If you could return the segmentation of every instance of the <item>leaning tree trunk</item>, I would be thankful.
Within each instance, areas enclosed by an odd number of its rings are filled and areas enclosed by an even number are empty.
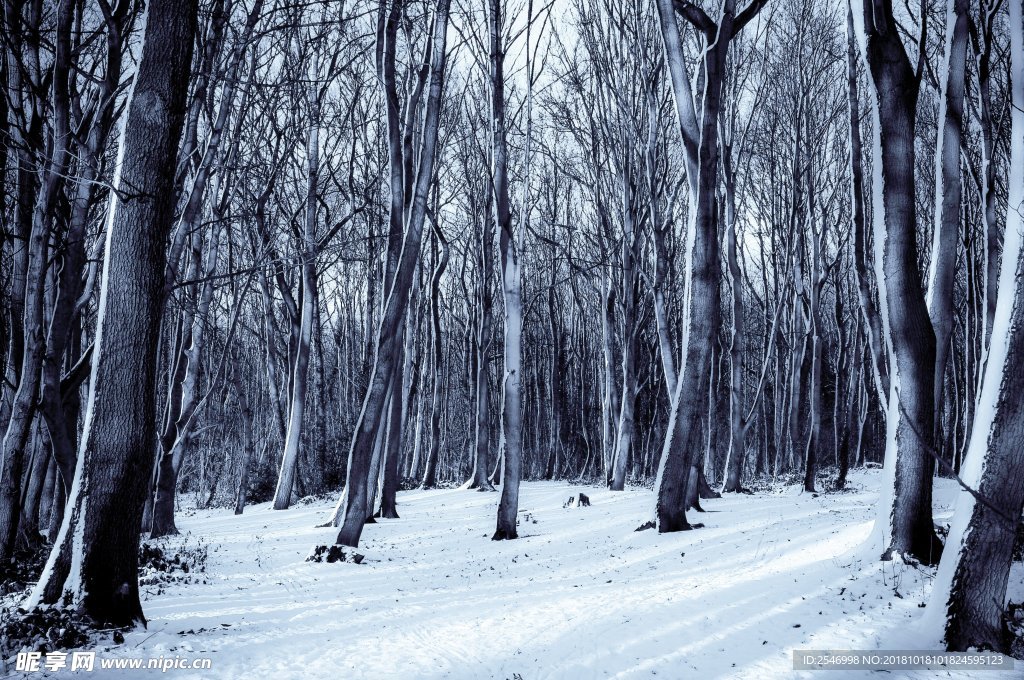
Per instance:
[[[931,456],[934,428],[935,338],[924,296],[918,262],[915,180],[915,117],[920,78],[909,62],[892,13],[891,0],[862,0],[866,55],[873,83],[872,109],[874,116],[874,191],[875,267],[880,290],[883,326],[892,361],[888,405],[885,465],[887,476],[880,499],[876,532],[880,529],[884,560],[896,553],[905,554],[927,564],[937,564],[943,547],[935,533],[932,517],[932,476],[935,464]]]
[[[961,490],[926,616],[934,617],[943,629],[943,638],[949,650],[964,651],[973,648],[1009,651],[1010,636],[1003,619],[1013,547],[1024,504],[1024,401],[1019,397],[1024,390],[1024,371],[1019,370],[1024,358],[1024,221],[1020,208],[1024,203],[1024,81],[1015,78],[1011,84],[1012,116],[1010,138],[1011,156],[1008,189],[1008,209],[994,325],[976,419],[961,474],[963,483],[975,490],[976,495]],[[1024,9],[1021,0],[1010,0],[1010,21],[1011,73],[1024,73]]]
[[[934,400],[937,419],[935,425],[935,443],[943,442],[939,418],[941,414],[947,362],[950,353],[954,321],[954,290],[961,204],[960,168],[962,127],[966,73],[966,58],[970,4],[968,0],[956,0],[947,6],[947,30],[944,63],[946,78],[941,84],[942,94],[940,101],[936,160],[935,221],[927,296],[928,310],[936,338]]]
[[[430,40],[430,83],[420,138],[421,147],[409,214],[405,220],[403,178],[404,168],[395,68],[398,30],[400,19],[400,2],[393,5],[378,39],[382,43],[383,85],[387,101],[392,195],[389,209],[392,228],[405,233],[400,258],[390,283],[378,333],[376,355],[372,372],[350,448],[347,472],[347,491],[339,502],[335,515],[344,507],[336,543],[356,547],[368,514],[366,491],[374,445],[391,385],[397,344],[402,342],[400,328],[405,318],[421,244],[428,190],[433,174],[440,119],[441,99],[446,61],[446,42],[450,0],[437,0]]]
[[[309,359],[313,322],[316,311],[317,298],[316,287],[316,212],[319,198],[317,194],[319,166],[319,104],[317,93],[313,92],[310,97],[311,109],[307,148],[307,181],[306,208],[302,244],[302,258],[301,285],[302,303],[298,339],[291,383],[292,387],[288,425],[278,482],[275,492],[273,508],[277,510],[287,509],[290,505],[296,475],[305,416],[305,404],[308,387]]]
[[[183,123],[197,14],[196,0],[152,0],[147,4],[142,52],[133,83],[119,157],[116,191],[112,192],[88,408],[73,487],[60,533],[41,577],[29,600],[30,604],[62,602],[77,607],[99,624],[121,626],[144,622],[138,587],[138,552],[142,508],[153,466],[152,446],[155,436],[158,346],[167,240],[174,215],[173,188],[175,160]]]

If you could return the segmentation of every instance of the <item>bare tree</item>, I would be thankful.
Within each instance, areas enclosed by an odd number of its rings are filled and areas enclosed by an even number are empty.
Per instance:
[[[715,21],[700,8],[688,2],[674,3],[670,0],[658,0],[660,22],[687,162],[687,170],[691,193],[691,211],[684,264],[686,280],[686,305],[683,310],[683,367],[672,398],[669,424],[657,476],[655,517],[659,533],[671,532],[690,528],[685,516],[686,492],[690,475],[691,450],[699,433],[703,396],[707,394],[711,365],[711,354],[719,329],[720,264],[718,251],[717,204],[719,157],[719,122],[724,71],[730,41],[760,12],[764,2],[756,0],[737,14],[734,0],[723,0],[719,21]],[[676,9],[702,35],[704,50],[701,58],[704,86],[698,125],[676,17]]]
[[[1024,387],[1024,373],[1017,367],[1024,358],[1024,250],[1022,243],[1024,200],[1024,81],[1016,77],[1011,84],[1012,117],[1010,136],[1011,152],[1007,219],[991,345],[970,446],[961,473],[965,489],[959,493],[956,509],[926,615],[940,627],[949,650],[963,651],[974,648],[1009,651],[1009,633],[1003,620],[1013,548],[1024,508],[1024,404],[1019,397]],[[1024,9],[1020,0],[1011,0],[1008,6],[1012,73],[1024,73]]]
[[[405,0],[395,0],[389,4],[382,2],[378,24],[378,59],[387,107],[389,150],[391,173],[390,228],[393,247],[389,245],[388,291],[378,334],[373,371],[353,438],[349,455],[346,492],[339,502],[338,520],[341,525],[336,543],[357,546],[364,522],[370,515],[366,491],[378,429],[382,425],[384,409],[401,341],[400,329],[405,318],[420,248],[427,205],[428,191],[434,170],[446,60],[446,41],[450,0],[438,0],[432,20],[428,42],[429,81],[417,162],[403,144],[395,65],[398,32]]]
[[[886,467],[891,482],[885,483],[880,500],[876,530],[882,532],[886,560],[894,553],[907,554],[927,564],[937,563],[943,547],[935,533],[932,518],[932,475],[935,462],[928,452],[933,443],[935,416],[935,335],[929,318],[918,262],[915,183],[915,121],[920,82],[925,56],[920,49],[916,68],[911,64],[896,24],[890,0],[862,0],[860,17],[863,44],[873,86],[872,106],[875,146],[881,156],[874,159],[873,221],[875,244],[875,265],[880,294],[883,329],[892,367],[888,400]]]
[[[175,161],[185,115],[186,94],[197,15],[197,3],[174,0],[151,0],[146,10],[144,43],[132,90],[119,158],[118,174],[112,198],[100,298],[97,335],[87,414],[68,511],[31,602],[76,604],[96,621],[118,626],[145,622],[138,591],[138,551],[142,507],[154,459],[148,453],[155,438],[156,360],[164,286],[165,250],[173,219],[173,184]]]

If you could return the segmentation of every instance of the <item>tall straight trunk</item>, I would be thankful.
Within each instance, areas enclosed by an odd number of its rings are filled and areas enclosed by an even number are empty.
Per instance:
[[[851,175],[851,202],[854,237],[854,270],[858,288],[858,299],[861,313],[866,323],[865,332],[872,362],[875,389],[884,411],[888,399],[889,383],[887,358],[884,352],[884,343],[881,318],[872,298],[867,261],[867,225],[865,217],[865,203],[862,140],[860,130],[860,105],[857,66],[858,51],[852,5],[848,3],[847,20],[847,72]]]
[[[440,448],[441,438],[442,386],[444,359],[444,346],[441,323],[440,296],[440,282],[449,261],[449,248],[439,228],[435,225],[434,269],[430,283],[431,343],[431,353],[433,365],[433,387],[428,438],[429,446],[421,488],[428,489],[436,486],[436,471]]]
[[[809,408],[810,412],[810,436],[804,458],[804,490],[810,492],[815,492],[815,478],[818,461],[823,448],[822,434],[823,404],[823,382],[824,340],[820,307],[821,288],[824,282],[823,275],[815,271],[816,281],[812,283],[810,304],[811,308],[811,335],[810,339],[812,354],[811,359],[810,392]],[[815,234],[812,238],[817,245],[818,238]],[[815,245],[816,250],[820,247]]]
[[[616,353],[614,327],[615,288],[610,278],[606,276],[602,284],[601,305],[603,364],[603,372],[604,382],[602,400],[602,441],[603,471],[608,485],[612,482],[612,469],[614,458],[615,444],[617,440],[616,429],[617,423],[613,417],[614,404],[618,401],[618,392],[616,382],[615,357]]]
[[[620,491],[624,489],[628,461],[631,451],[635,457],[634,431],[635,427],[634,416],[637,387],[636,355],[637,351],[636,306],[636,254],[637,241],[631,184],[625,167],[621,173],[623,234],[621,250],[621,291],[619,302],[623,333],[622,338],[622,387],[612,481],[609,489]]]
[[[521,340],[522,336],[522,288],[519,246],[513,228],[509,196],[508,155],[506,136],[505,85],[503,31],[504,0],[489,0],[488,24],[490,37],[491,115],[495,225],[498,235],[504,308],[504,348],[502,422],[504,466],[501,495],[497,512],[497,525],[492,540],[514,539],[518,537],[517,530],[518,501],[523,452],[521,392],[522,374]]]
[[[802,456],[805,443],[804,436],[802,404],[805,386],[804,379],[808,345],[808,339],[802,328],[802,319],[799,296],[795,293],[793,302],[792,329],[792,349],[790,363],[788,411],[786,415],[788,440],[783,465],[784,470],[789,471],[795,468],[798,454]]]
[[[301,262],[301,314],[291,382],[292,386],[288,426],[273,506],[275,510],[287,509],[290,505],[297,469],[305,416],[308,381],[310,346],[317,301],[317,264],[316,225],[318,197],[319,151],[319,100],[316,91],[310,94],[311,109],[307,148],[307,186]]]
[[[264,364],[266,369],[267,387],[270,404],[271,415],[278,437],[278,441],[282,443],[286,440],[287,432],[284,409],[282,404],[283,398],[280,392],[278,376],[278,364],[277,333],[274,321],[273,300],[266,272],[261,270],[258,274],[258,279],[261,295],[263,312],[262,317],[262,331],[265,343]],[[257,203],[257,214],[261,211]]]
[[[87,413],[74,482],[61,530],[29,604],[61,602],[74,606],[100,624],[120,626],[144,622],[138,587],[138,551],[142,508],[153,466],[152,445],[155,435],[158,348],[166,248],[174,213],[173,183],[176,155],[186,107],[186,96],[197,17],[197,2],[182,0],[151,0],[146,7],[143,43],[127,111],[110,211]]]
[[[493,230],[490,224],[490,217],[486,215],[481,219],[476,240],[478,272],[477,283],[477,295],[479,302],[479,317],[476,329],[475,346],[475,426],[474,465],[469,487],[482,491],[494,491],[488,476],[491,446],[490,395],[489,369],[490,365],[490,352],[493,341],[493,301],[491,287],[493,265]],[[488,208],[492,201],[487,201]]]
[[[869,398],[865,379],[862,373],[858,395],[858,399],[859,407],[858,412],[856,445],[854,458],[858,467],[864,467],[866,459],[864,445],[864,436],[868,413]]]
[[[387,103],[392,196],[389,211],[390,227],[404,233],[399,261],[389,284],[377,338],[377,351],[368,387],[350,447],[347,471],[347,492],[339,502],[344,504],[344,513],[336,543],[356,547],[368,512],[365,490],[375,441],[395,369],[396,345],[401,342],[400,328],[405,318],[420,250],[428,191],[433,175],[446,61],[446,42],[450,0],[437,0],[431,32],[429,52],[430,73],[429,88],[420,138],[420,151],[408,218],[405,219],[403,175],[405,171],[403,156],[395,67],[398,31],[401,20],[401,2],[394,3],[378,33],[378,47],[382,63],[382,82]]]
[[[404,410],[403,406],[404,396],[402,387],[406,363],[399,359],[393,381],[391,398],[388,419],[388,427],[384,455],[384,467],[381,488],[381,499],[379,517],[394,519],[399,518],[396,498],[399,484],[398,471],[402,437],[404,429]],[[404,353],[404,349],[399,350]]]
[[[196,413],[200,405],[199,384],[202,355],[205,349],[207,320],[214,295],[214,273],[217,265],[221,226],[215,224],[209,241],[206,245],[206,264],[201,270],[197,264],[195,270],[197,274],[201,271],[208,279],[202,284],[187,336],[189,346],[182,349],[179,361],[185,362],[180,381],[170,395],[177,400],[173,422],[167,423],[168,428],[161,440],[161,448],[157,469],[150,535],[154,538],[178,533],[174,520],[174,510],[178,473],[192,440]],[[197,262],[201,258],[197,241],[195,256]]]
[[[810,340],[812,348],[810,386],[810,436],[804,460],[804,490],[814,493],[816,469],[824,448],[822,433],[822,423],[824,410],[823,365],[825,358],[823,320],[821,310],[821,299],[827,273],[825,269],[823,247],[826,236],[826,222],[819,217],[815,202],[817,189],[815,185],[812,164],[809,158],[806,170],[808,219],[812,225],[809,230],[811,242],[811,265],[809,295]],[[820,228],[813,225],[814,220],[821,220]],[[807,138],[811,137],[809,128]]]
[[[413,436],[413,451],[405,475],[408,478],[414,478],[418,476],[422,457],[422,441],[425,397],[421,390],[416,401],[416,412]],[[429,363],[423,360],[421,370],[421,383],[425,383],[423,376],[429,369]]]
[[[962,128],[966,74],[966,57],[970,16],[970,0],[955,0],[947,4],[947,22],[943,73],[947,76],[941,84],[942,91],[939,102],[937,151],[936,155],[935,220],[927,294],[927,305],[936,339],[934,401],[937,414],[942,412],[946,369],[950,352],[954,321],[954,286],[959,233],[961,194],[960,169]],[[937,419],[935,425],[935,443],[943,442],[941,420]]]
[[[565,463],[563,458],[566,442],[566,421],[564,391],[565,390],[563,344],[563,333],[560,328],[558,301],[556,291],[556,278],[558,274],[558,267],[552,267],[547,291],[548,313],[547,331],[551,345],[551,356],[548,364],[551,417],[548,440],[548,465],[545,474],[545,479],[557,479],[562,474]],[[553,222],[551,228],[553,238],[554,226]],[[554,252],[551,260],[555,261]]]
[[[977,495],[960,490],[945,549],[937,574],[926,618],[941,628],[948,650],[963,651],[974,648],[1008,652],[1012,638],[1003,618],[1014,542],[1024,509],[1024,401],[1019,397],[1024,389],[1024,371],[1019,370],[1024,357],[1024,219],[1015,207],[1024,204],[1024,81],[1015,77],[1011,83],[1011,127],[1007,217],[996,309],[989,354],[979,398],[979,409],[960,477]],[[1011,0],[1009,7],[1011,73],[1024,73],[1024,5],[1020,0]]]
[[[876,531],[881,530],[884,560],[896,553],[906,554],[926,564],[937,564],[943,547],[935,533],[932,517],[932,476],[935,464],[929,452],[934,440],[935,336],[928,313],[918,263],[915,181],[915,120],[920,78],[909,62],[893,16],[891,0],[862,0],[865,50],[873,84],[872,111],[874,115],[874,190],[875,268],[880,287],[883,326],[892,363],[888,404],[885,468],[887,474],[880,498]]]
[[[992,111],[992,60],[994,44],[994,21],[1002,4],[1002,0],[980,0],[979,14],[982,18],[981,40],[976,55],[979,121],[982,141],[980,149],[981,165],[981,200],[984,222],[983,249],[984,255],[982,264],[983,278],[982,298],[983,329],[981,335],[982,354],[986,354],[994,319],[1000,264],[1000,234],[997,215],[997,205],[995,143],[996,133]]]
[[[731,299],[732,323],[729,353],[730,367],[730,446],[727,461],[723,492],[739,492],[743,490],[741,482],[743,465],[746,457],[746,424],[744,420],[744,374],[743,347],[745,331],[742,283],[742,274],[739,263],[735,216],[735,179],[732,166],[732,144],[723,145],[722,157],[725,192],[725,215],[726,257],[728,269]]]
[[[852,341],[853,349],[849,354],[850,359],[848,365],[853,363],[853,375],[847,380],[847,393],[843,403],[844,407],[842,413],[839,417],[843,422],[837,456],[837,463],[838,471],[835,483],[835,488],[840,491],[846,488],[848,472],[850,465],[850,457],[851,440],[854,436],[853,420],[855,410],[859,412],[860,408],[857,398],[860,392],[861,371],[863,363],[860,359],[861,355],[859,344],[860,324],[858,324],[858,329]]]
[[[249,487],[253,458],[253,450],[255,445],[253,423],[253,410],[242,380],[242,373],[239,363],[239,359],[236,354],[228,368],[228,379],[234,400],[237,405],[240,420],[241,436],[241,456],[238,469],[238,481],[236,489],[234,507],[234,515],[241,515],[248,501]]]

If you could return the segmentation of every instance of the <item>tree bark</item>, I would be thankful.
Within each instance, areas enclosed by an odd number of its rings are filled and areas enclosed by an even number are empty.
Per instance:
[[[498,235],[504,308],[504,348],[502,428],[504,444],[504,466],[501,495],[497,513],[497,525],[492,540],[517,539],[518,498],[523,455],[521,391],[522,375],[521,341],[522,333],[521,265],[518,240],[513,230],[509,192],[508,155],[506,135],[505,87],[503,29],[504,0],[489,0],[490,70],[492,89],[491,105],[495,226]]]
[[[356,547],[368,514],[365,490],[376,436],[392,379],[396,344],[401,342],[399,329],[405,317],[421,243],[428,190],[433,174],[440,117],[441,99],[446,61],[446,42],[450,0],[437,0],[430,40],[430,82],[420,141],[420,154],[408,219],[404,219],[403,155],[395,74],[396,45],[402,1],[398,0],[392,7],[378,37],[383,59],[383,85],[387,101],[392,195],[389,209],[392,231],[405,232],[400,258],[389,287],[378,333],[377,350],[369,385],[351,444],[347,473],[347,492],[340,502],[344,502],[344,513],[336,543]]]
[[[317,301],[317,273],[316,268],[317,252],[316,225],[318,196],[319,152],[319,98],[315,91],[310,94],[310,125],[307,144],[307,185],[301,261],[301,311],[292,377],[292,388],[288,424],[279,476],[274,498],[273,509],[278,510],[287,509],[290,505],[296,475],[305,416],[308,381],[310,346]]]
[[[865,331],[871,358],[876,392],[885,412],[889,390],[889,383],[887,358],[885,354],[881,319],[872,297],[867,264],[867,227],[864,210],[865,206],[862,141],[860,129],[860,102],[857,69],[857,48],[852,4],[848,4],[847,21],[847,65],[851,176],[851,201],[854,238],[854,268],[858,289],[859,306],[866,323]]]
[[[895,553],[906,554],[926,564],[937,564],[943,547],[935,533],[932,517],[932,475],[935,463],[928,451],[932,447],[934,428],[935,336],[929,317],[917,261],[915,186],[915,119],[920,80],[909,62],[892,13],[891,0],[862,0],[866,55],[873,83],[874,143],[876,153],[874,189],[875,269],[879,281],[883,326],[893,363],[888,402],[886,461],[887,478],[880,498],[878,524],[886,546],[882,558],[889,559]]]
[[[991,345],[979,399],[978,414],[961,473],[962,481],[978,495],[961,490],[926,615],[941,626],[945,643],[950,651],[964,651],[974,648],[1009,652],[1010,634],[1004,623],[1007,586],[1016,534],[1024,507],[1024,401],[1019,397],[1024,389],[1024,371],[1019,370],[1024,358],[1024,220],[1018,207],[1024,204],[1024,81],[1014,78],[1011,84],[1011,153],[1008,188],[1009,205]],[[1021,0],[1010,0],[1009,11],[1011,66],[1012,73],[1024,73],[1024,9]]]
[[[449,248],[439,226],[435,224],[434,270],[431,277],[430,284],[431,352],[433,370],[431,406],[428,437],[429,445],[421,488],[428,489],[436,486],[436,472],[441,440],[442,385],[444,360],[444,345],[441,322],[440,298],[440,282],[449,261]]]
[[[42,576],[30,598],[30,604],[62,602],[77,606],[101,625],[123,626],[145,621],[138,591],[138,551],[142,507],[153,465],[152,443],[155,439],[156,360],[162,307],[166,247],[174,212],[173,182],[176,155],[185,113],[187,85],[197,18],[197,3],[193,0],[151,0],[146,9],[145,37],[130,99],[119,159],[119,169],[111,201],[88,410],[74,482],[63,524]]]
[[[636,261],[638,242],[631,183],[626,166],[620,170],[621,182],[623,231],[621,250],[621,278],[619,304],[622,326],[622,386],[613,472],[610,490],[619,491],[624,490],[628,459],[634,447],[634,416],[637,388],[636,354],[637,350],[636,306],[637,288]]]
[[[489,479],[490,444],[491,440],[490,403],[490,352],[493,341],[493,299],[491,289],[491,273],[493,269],[493,231],[488,214],[481,218],[476,240],[478,277],[477,284],[477,295],[479,302],[479,314],[475,342],[476,359],[475,392],[475,429],[474,466],[469,488],[481,491],[495,491]],[[485,202],[488,208],[493,202],[489,200]]]
[[[942,83],[939,106],[935,182],[935,220],[927,294],[928,311],[936,338],[934,401],[936,414],[935,431],[935,443],[943,442],[941,420],[946,372],[954,323],[954,290],[961,204],[960,159],[966,73],[966,58],[970,4],[968,0],[955,0],[948,4],[944,64],[945,79]]]
[[[720,271],[716,194],[718,179],[719,148],[718,129],[723,78],[729,43],[736,32],[759,11],[763,3],[755,0],[741,13],[742,20],[737,21],[734,0],[725,0],[718,25],[699,9],[688,3],[680,3],[687,11],[686,18],[695,11],[700,13],[705,49],[702,59],[704,74],[700,125],[697,125],[672,0],[658,0],[658,9],[682,137],[691,178],[691,207],[684,262],[685,288],[683,347],[683,365],[670,406],[670,417],[655,484],[656,501],[655,516],[659,534],[691,528],[684,515],[691,462],[691,450],[699,437],[702,410],[708,393],[712,353],[720,325],[719,293]]]
[[[70,84],[73,58],[71,35],[76,8],[70,3],[62,3],[57,10],[52,76],[53,130],[49,155],[42,170],[39,192],[32,212],[31,227],[26,248],[28,260],[25,277],[21,368],[7,427],[0,449],[0,561],[9,558],[17,535],[20,512],[20,487],[26,447],[37,407],[45,349],[44,297],[51,226],[71,160],[69,145],[71,138]]]

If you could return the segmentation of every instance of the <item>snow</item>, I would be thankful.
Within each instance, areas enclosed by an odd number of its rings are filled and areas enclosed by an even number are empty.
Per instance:
[[[368,525],[363,534],[363,564],[304,562],[313,545],[332,541],[335,529],[315,527],[331,515],[327,501],[274,512],[265,504],[248,508],[241,518],[224,509],[182,512],[177,521],[185,535],[168,539],[172,545],[203,539],[211,544],[207,573],[193,582],[144,587],[149,628],[128,634],[124,645],[100,644],[97,658],[210,657],[210,671],[132,671],[130,677],[277,678],[628,678],[654,676],[676,678],[811,678],[792,670],[792,649],[939,649],[937,642],[923,642],[913,631],[934,574],[900,563],[853,557],[871,529],[881,472],[853,471],[850,493],[810,495],[797,488],[706,501],[707,513],[691,518],[706,523],[705,529],[667,535],[633,530],[649,518],[653,492],[642,488],[617,492],[566,483],[530,482],[521,485],[519,540],[491,542],[498,494],[461,490],[409,491],[398,494],[401,518]],[[935,492],[938,517],[948,517],[955,487],[940,479]],[[1024,574],[1016,564],[1010,591],[1017,600],[1024,594]],[[590,508],[562,507],[582,490],[592,499]],[[969,677],[952,673],[899,674],[899,678]],[[837,671],[828,678],[867,677]]]

